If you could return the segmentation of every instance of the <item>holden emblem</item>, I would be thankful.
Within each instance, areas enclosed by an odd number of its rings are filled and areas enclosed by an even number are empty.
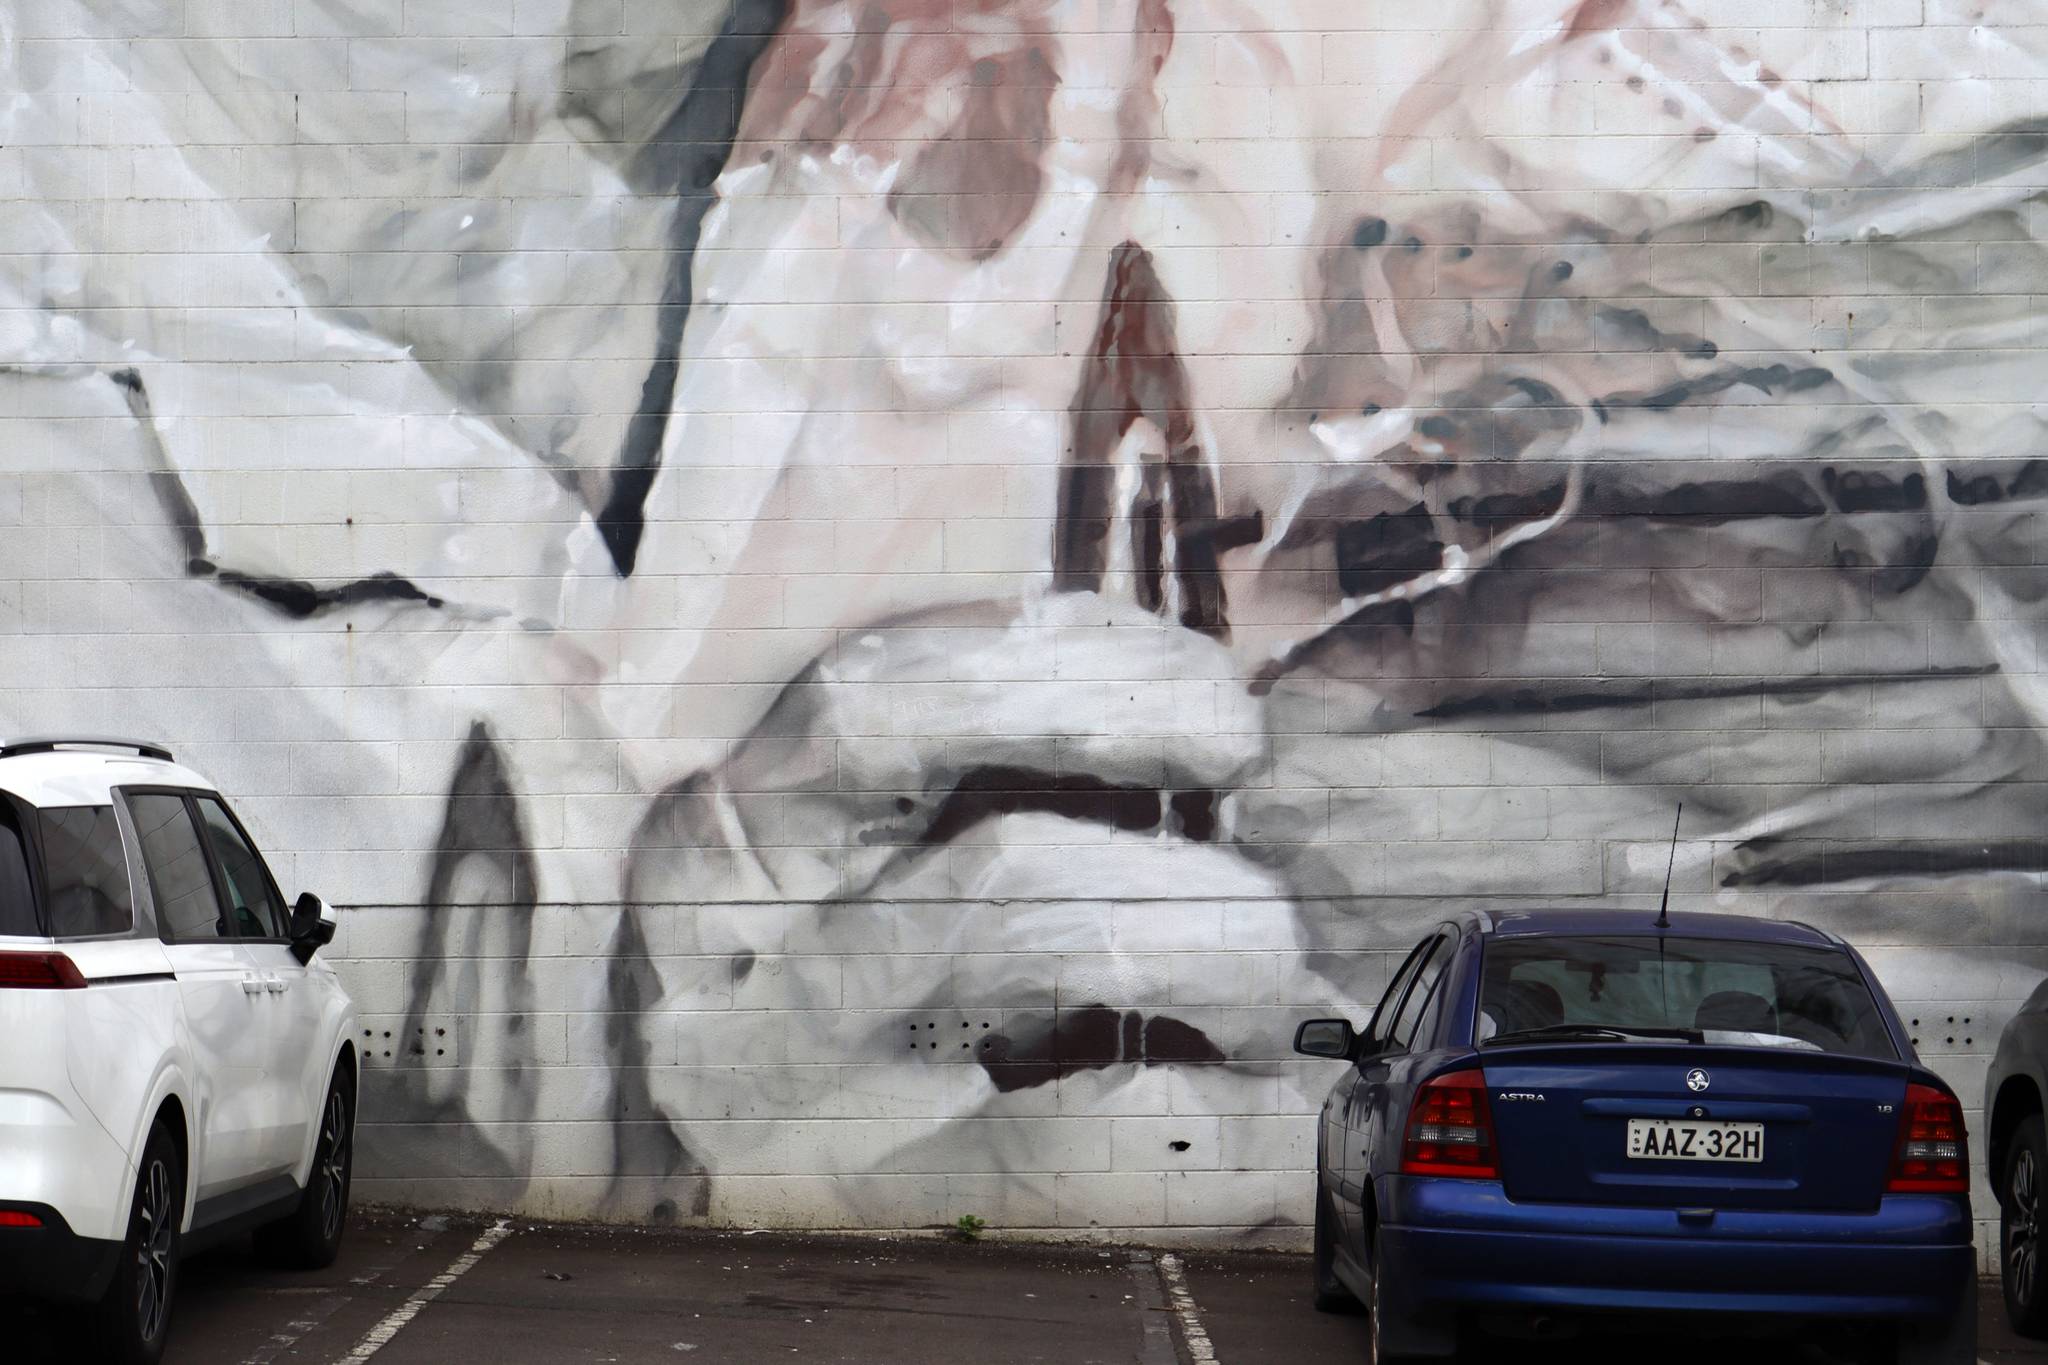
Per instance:
[[[1711,1086],[1711,1078],[1708,1072],[1700,1068],[1693,1068],[1686,1074],[1685,1082],[1689,1090],[1695,1093],[1705,1092]]]

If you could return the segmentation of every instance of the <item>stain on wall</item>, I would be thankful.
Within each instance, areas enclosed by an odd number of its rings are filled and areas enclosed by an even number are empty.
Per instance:
[[[364,1191],[392,1199],[656,1222],[902,1228],[975,1215],[1013,1230],[1299,1241],[1323,1069],[1286,1051],[1301,1016],[1368,1012],[1400,954],[1452,907],[1655,903],[1673,804],[1686,802],[1673,903],[1818,922],[1859,943],[1912,1017],[1972,1020],[1921,1045],[1970,1098],[1999,1025],[2042,978],[2043,321],[2048,262],[2048,28],[2023,0],[1789,7],[1737,23],[1711,0],[1456,0],[1413,12],[1268,0],[689,0],[663,7],[325,1],[231,8],[41,0],[0,41],[0,510],[0,724],[25,731],[146,729],[222,782],[288,883],[345,906],[335,958],[365,1012]]]

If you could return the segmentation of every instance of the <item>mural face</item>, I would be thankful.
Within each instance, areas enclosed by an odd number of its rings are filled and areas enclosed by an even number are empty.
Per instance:
[[[218,776],[289,880],[350,906],[338,952],[370,1023],[364,1179],[383,1196],[636,1219],[911,1226],[972,1212],[1009,1227],[1271,1229],[1301,1222],[1320,1070],[1285,1059],[1294,1021],[1329,1004],[1366,1016],[1397,951],[1460,906],[1654,902],[1681,799],[1674,905],[1811,919],[1863,944],[1908,1014],[1961,1018],[1920,1040],[1970,1097],[1999,1022],[2041,977],[2041,511],[2048,503],[2040,388],[2048,43],[2019,0],[1802,11],[1797,27],[1726,27],[1705,0],[1506,0],[1398,8],[1282,0],[677,0],[655,25],[613,0],[457,5],[425,19],[370,0],[301,0],[283,34],[157,34],[149,7],[46,0],[3,39],[17,96],[0,110],[1,522],[10,727],[149,730]]]

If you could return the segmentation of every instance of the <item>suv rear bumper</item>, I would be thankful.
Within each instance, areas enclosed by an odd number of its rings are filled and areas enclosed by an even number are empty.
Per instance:
[[[105,1294],[114,1274],[123,1243],[77,1236],[56,1210],[46,1205],[0,1202],[0,1210],[28,1213],[42,1220],[41,1228],[0,1227],[0,1297],[16,1296],[55,1301],[82,1303],[96,1302]]]
[[[1393,1296],[1415,1312],[1467,1309],[1733,1314],[1811,1319],[1944,1319],[1970,1300],[1977,1267],[1967,1200],[1954,1195],[1887,1196],[1873,1213],[1727,1211],[1687,1220],[1668,1208],[1517,1204],[1492,1182],[1390,1177],[1380,1183],[1381,1234]]]

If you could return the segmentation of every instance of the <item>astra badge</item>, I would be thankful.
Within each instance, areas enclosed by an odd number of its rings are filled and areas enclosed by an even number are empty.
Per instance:
[[[1698,1093],[1707,1091],[1711,1084],[1711,1078],[1708,1072],[1703,1069],[1693,1068],[1687,1074],[1685,1080],[1687,1088],[1693,1092]]]

